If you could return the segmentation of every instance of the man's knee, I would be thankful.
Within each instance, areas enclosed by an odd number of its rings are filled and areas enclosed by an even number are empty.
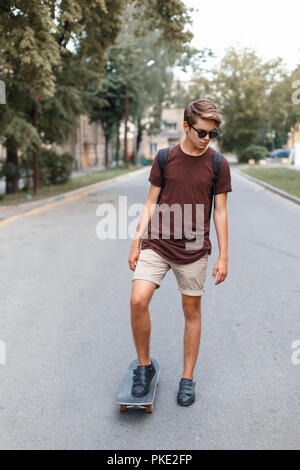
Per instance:
[[[200,319],[201,315],[200,309],[187,308],[182,311],[184,311],[184,315],[186,320],[191,321],[195,320]]]
[[[189,299],[189,301],[183,301],[182,308],[183,306],[183,310],[186,320],[195,320],[201,317],[201,297],[196,298],[196,296],[193,300]]]
[[[131,310],[134,313],[141,313],[146,311],[148,307],[149,303],[147,299],[143,296],[137,293],[136,293],[132,295],[130,300]]]

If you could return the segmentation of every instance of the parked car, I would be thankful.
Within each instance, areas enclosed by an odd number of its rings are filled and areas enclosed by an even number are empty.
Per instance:
[[[270,159],[274,159],[289,158],[290,154],[291,151],[288,149],[274,149],[274,150],[270,152],[269,157]]]

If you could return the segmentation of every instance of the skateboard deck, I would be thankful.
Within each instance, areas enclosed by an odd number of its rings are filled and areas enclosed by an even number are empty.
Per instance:
[[[156,390],[158,385],[160,368],[158,363],[155,359],[151,358],[152,363],[153,363],[156,370],[155,374],[152,379],[150,383],[150,387],[148,393],[141,397],[136,397],[131,394],[131,390],[133,382],[133,371],[138,365],[138,360],[136,359],[131,363],[127,371],[123,381],[122,386],[117,398],[117,402],[119,405],[121,411],[126,411],[127,408],[146,408],[146,413],[151,413],[153,409],[153,403],[155,398]]]

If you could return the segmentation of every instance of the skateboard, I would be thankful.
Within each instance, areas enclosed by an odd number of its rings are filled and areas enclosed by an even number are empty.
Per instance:
[[[122,386],[117,398],[117,402],[119,405],[121,413],[122,412],[126,411],[127,408],[146,408],[146,413],[152,413],[153,408],[153,404],[159,380],[159,374],[160,368],[158,363],[155,359],[151,358],[152,363],[153,363],[156,370],[155,374],[152,379],[150,383],[150,387],[148,393],[141,397],[136,397],[131,394],[131,390],[133,382],[133,371],[138,365],[138,360],[136,359],[131,363],[127,371],[123,381]]]

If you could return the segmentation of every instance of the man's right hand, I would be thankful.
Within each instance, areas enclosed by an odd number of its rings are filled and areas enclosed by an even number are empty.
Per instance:
[[[131,270],[135,271],[135,262],[137,262],[140,254],[140,249],[139,244],[133,244],[131,248],[131,250],[128,261],[129,262],[129,266]]]

